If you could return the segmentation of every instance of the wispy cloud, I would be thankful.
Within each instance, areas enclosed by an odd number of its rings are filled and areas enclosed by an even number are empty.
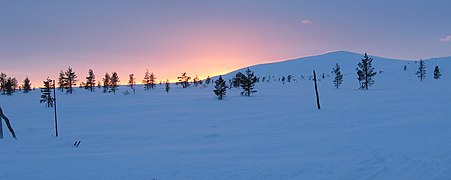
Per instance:
[[[445,42],[451,42],[451,35],[449,35],[445,37],[440,39],[440,41]]]
[[[312,24],[312,21],[308,19],[305,19],[300,22],[305,25],[309,25]]]

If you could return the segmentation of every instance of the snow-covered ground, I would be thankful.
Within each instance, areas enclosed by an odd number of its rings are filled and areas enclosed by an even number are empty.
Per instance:
[[[345,52],[338,52],[308,58],[252,67],[257,76],[279,76],[291,74],[295,76],[296,82],[282,84],[274,81],[257,84],[256,88],[258,92],[250,97],[241,97],[238,89],[228,90],[226,99],[222,101],[216,100],[212,91],[213,87],[184,89],[173,86],[169,93],[164,92],[164,87],[158,86],[155,90],[146,92],[140,87],[135,94],[105,94],[98,90],[93,93],[78,88],[73,95],[58,93],[58,108],[60,136],[54,138],[53,110],[39,103],[40,91],[27,94],[17,93],[12,96],[0,96],[0,105],[10,119],[19,139],[12,139],[4,124],[4,139],[0,140],[0,179],[207,179],[451,179],[451,108],[450,58],[427,60],[427,79],[421,82],[414,74],[419,65],[413,62],[392,60],[375,57],[373,64],[377,71],[385,71],[375,77],[376,84],[367,91],[359,90],[355,69],[362,55]],[[313,82],[307,79],[313,69],[331,75],[319,81],[319,87],[322,109],[316,110]],[[331,71],[337,61],[341,63],[344,81],[340,89],[333,88]],[[439,65],[443,75],[441,80],[431,79],[434,65]],[[82,141],[79,147],[72,146],[78,140]],[[130,90],[126,87],[120,87],[120,92]],[[307,77],[300,81],[300,75]],[[408,71],[402,70],[405,64]]]

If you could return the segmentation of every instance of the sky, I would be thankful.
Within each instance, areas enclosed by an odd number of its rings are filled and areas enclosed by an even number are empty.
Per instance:
[[[89,69],[93,69],[97,80],[101,80],[105,73],[118,72],[122,84],[127,83],[129,74],[135,74],[137,83],[141,81],[146,69],[155,74],[159,80],[176,80],[177,76],[184,72],[191,76],[197,75],[201,78],[220,74],[251,65],[272,62],[341,50],[399,59],[414,60],[436,57],[451,56],[451,1],[445,0],[416,1],[406,0],[373,0],[246,0],[95,0],[60,1],[46,0],[6,0],[0,2],[0,71],[21,81],[28,76],[37,87],[48,77],[56,79],[60,71],[72,67],[77,74],[80,81],[84,81]]]

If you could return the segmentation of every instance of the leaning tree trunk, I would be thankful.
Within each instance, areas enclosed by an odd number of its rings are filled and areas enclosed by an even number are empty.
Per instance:
[[[0,118],[2,118],[5,122],[5,123],[7,126],[13,137],[13,138],[17,139],[14,131],[12,127],[8,118],[4,115],[2,110],[0,106]],[[2,139],[3,135],[3,133],[1,137]],[[1,130],[0,132],[2,132]]]

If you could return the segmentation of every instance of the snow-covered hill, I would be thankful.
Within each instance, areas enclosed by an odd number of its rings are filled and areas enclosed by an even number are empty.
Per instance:
[[[214,98],[212,84],[206,88],[194,87],[188,89],[172,86],[171,91],[166,93],[163,86],[158,86],[155,90],[145,91],[139,86],[136,94],[124,95],[130,89],[122,86],[116,95],[102,93],[100,89],[92,93],[82,89],[76,89],[73,95],[58,92],[58,108],[60,136],[54,138],[53,111],[39,103],[40,91],[35,91],[28,94],[17,93],[12,96],[0,96],[0,105],[11,121],[19,140],[12,139],[4,124],[5,139],[0,140],[0,179],[194,179],[451,179],[451,108],[450,58],[426,60],[427,78],[421,82],[414,74],[418,67],[415,62],[395,60],[374,57],[374,68],[384,73],[376,75],[374,86],[367,91],[360,90],[354,71],[363,55],[345,52],[336,52],[323,55],[251,67],[258,76],[285,76],[289,74],[295,75],[298,81],[284,84],[278,81],[258,83],[256,87],[257,93],[249,97],[241,97],[239,88],[228,90],[226,100],[220,101]],[[340,89],[333,88],[332,77],[326,77],[318,83],[323,110],[317,110],[312,81],[307,80],[313,68],[328,75],[337,61],[341,64],[345,79]],[[443,75],[441,80],[431,79],[434,65],[440,66]],[[81,141],[79,148],[72,145],[77,141]],[[301,75],[307,76],[304,80],[299,79]],[[407,71],[402,70],[404,65],[408,66]]]

